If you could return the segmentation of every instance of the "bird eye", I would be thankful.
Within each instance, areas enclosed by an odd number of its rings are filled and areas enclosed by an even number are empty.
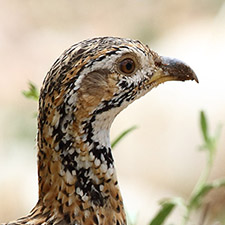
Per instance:
[[[135,69],[135,63],[131,58],[127,58],[123,60],[119,63],[119,67],[120,71],[126,74],[131,74]]]

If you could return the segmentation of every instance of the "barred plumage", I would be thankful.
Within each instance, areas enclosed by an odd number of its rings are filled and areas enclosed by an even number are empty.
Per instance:
[[[109,129],[116,115],[136,99],[142,96],[161,83],[171,80],[193,80],[198,81],[196,76],[190,67],[179,61],[159,56],[147,46],[138,41],[127,39],[111,37],[102,37],[83,41],[66,50],[54,64],[45,78],[40,92],[37,141],[38,155],[39,201],[29,215],[9,224],[49,224],[60,225],[64,224],[85,225],[126,225],[126,218],[122,198],[119,190],[109,138]]]

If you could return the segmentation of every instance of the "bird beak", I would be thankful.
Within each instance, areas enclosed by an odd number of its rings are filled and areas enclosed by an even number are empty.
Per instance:
[[[194,80],[198,83],[199,83],[198,79],[196,75],[192,69],[187,65],[181,61],[177,60],[178,59],[173,59],[166,57],[160,57],[155,63],[158,68],[151,78],[150,82],[154,85],[158,85],[167,81],[175,80],[178,81]]]

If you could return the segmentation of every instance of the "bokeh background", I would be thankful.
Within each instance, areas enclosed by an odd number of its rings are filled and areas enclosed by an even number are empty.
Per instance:
[[[0,0],[0,180],[0,223],[15,219],[28,213],[37,201],[37,178],[35,141],[36,129],[36,120],[33,115],[37,109],[37,103],[24,98],[20,91],[27,89],[27,81],[32,81],[40,87],[43,79],[52,64],[63,51],[71,45],[84,39],[99,36],[118,36],[138,39],[147,44],[159,54],[178,58],[189,64],[195,71],[198,76],[200,83],[190,82],[170,82],[158,87],[130,106],[116,118],[111,131],[112,139],[125,129],[133,125],[138,125],[137,129],[123,140],[114,151],[114,155],[121,188],[126,207],[131,217],[137,217],[139,225],[145,225],[152,218],[158,209],[158,201],[163,198],[177,196],[188,198],[192,189],[205,165],[205,153],[198,151],[202,141],[199,126],[199,110],[205,110],[210,121],[210,130],[214,131],[219,123],[225,124],[225,74],[224,70],[225,56],[225,4],[223,0],[118,0],[111,1],[73,0]],[[210,209],[208,213],[208,225],[217,220],[224,224],[225,211],[225,189],[219,189],[207,195],[206,204],[210,203]],[[210,180],[225,176],[225,127],[221,134],[214,166]],[[180,223],[182,213],[182,209],[177,209],[166,223]],[[190,224],[198,224],[200,213],[191,219]]]

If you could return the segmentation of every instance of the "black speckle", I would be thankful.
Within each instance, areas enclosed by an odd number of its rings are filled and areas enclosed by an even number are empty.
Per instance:
[[[62,164],[64,165],[65,171],[68,170],[69,170],[69,171],[72,175],[72,171],[75,170],[76,170],[77,164],[77,163],[74,159],[78,154],[75,150],[73,154],[69,154],[68,151],[65,151],[60,154],[60,155],[62,159]],[[69,142],[68,140],[67,145],[69,145],[70,140]],[[61,143],[63,143],[62,140]]]
[[[80,55],[86,51],[86,49],[85,48],[81,48],[75,53],[78,55]]]
[[[116,50],[112,50],[114,51],[107,52],[106,55],[109,56],[114,54],[118,51]]]
[[[93,218],[94,223],[98,225],[99,223],[98,219],[96,215],[94,215]]]
[[[57,196],[56,199],[61,205],[62,203],[62,199],[57,199]]]
[[[90,194],[92,202],[97,206],[102,206],[103,208],[105,201],[101,193],[99,192],[101,191],[95,190],[91,190]]]
[[[105,55],[102,55],[98,58],[94,60],[96,61],[102,61],[106,56]]]
[[[59,211],[62,215],[63,213],[63,206],[61,204],[59,207]]]
[[[119,200],[119,194],[117,192],[116,199],[117,200]]]
[[[128,84],[126,80],[123,80],[123,81],[119,83],[119,87],[120,85],[124,90],[128,85]]]
[[[69,193],[65,190],[61,191],[69,198],[70,193]],[[67,184],[67,186],[73,186],[71,185]]]
[[[84,126],[84,132],[88,134],[87,137],[87,141],[90,143],[92,143],[93,129],[92,124],[95,120],[95,116],[93,116],[90,121],[83,122]]]
[[[42,150],[40,148],[39,152],[43,157],[43,159],[42,160],[46,159],[46,153]]]
[[[104,156],[104,158],[106,162],[108,168],[110,168],[113,164],[114,161],[113,158],[111,151],[111,149],[109,148],[107,148],[103,146],[101,146],[99,142],[94,142],[93,147],[90,151],[94,156],[95,158],[99,159],[102,164],[102,157],[100,156]]]
[[[83,205],[82,204],[79,206],[81,211],[84,211]]]
[[[65,214],[67,215],[64,215],[64,219],[69,225],[71,222],[69,214]]]

